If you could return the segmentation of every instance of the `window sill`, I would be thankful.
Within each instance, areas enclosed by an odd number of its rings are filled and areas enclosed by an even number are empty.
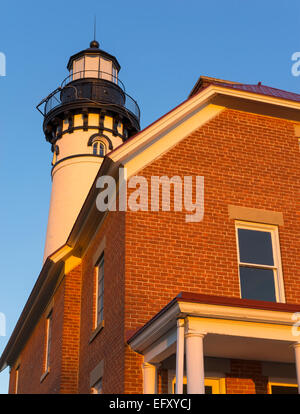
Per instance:
[[[102,321],[92,333],[92,334],[89,340],[89,342],[90,344],[104,327],[104,321]]]
[[[40,379],[40,382],[43,382],[44,380],[50,372],[50,368],[48,368],[42,375]]]

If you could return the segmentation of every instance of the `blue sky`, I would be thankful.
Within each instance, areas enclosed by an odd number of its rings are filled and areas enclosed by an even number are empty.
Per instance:
[[[36,104],[58,86],[67,74],[66,66],[69,56],[87,47],[93,36],[93,18],[97,15],[97,38],[101,48],[116,56],[122,67],[119,78],[126,84],[126,89],[140,104],[143,128],[185,99],[200,75],[204,75],[248,83],[262,82],[267,85],[300,93],[300,77],[292,77],[291,70],[293,53],[300,50],[299,28],[300,24],[300,2],[293,0],[285,3],[277,0],[252,1],[230,0],[217,0],[209,2],[198,0],[154,0],[150,2],[133,0],[116,0],[112,2],[67,0],[46,2],[28,0],[24,2],[9,1],[1,3],[0,26],[0,52],[5,53],[7,61],[7,77],[0,77],[0,184],[1,188],[0,241],[0,311],[6,315],[6,337],[0,336],[0,354],[5,346],[41,269],[51,187],[50,172],[51,155],[50,146],[45,140],[42,133],[42,117],[35,108]],[[8,368],[0,376],[0,393],[6,393],[8,388]]]

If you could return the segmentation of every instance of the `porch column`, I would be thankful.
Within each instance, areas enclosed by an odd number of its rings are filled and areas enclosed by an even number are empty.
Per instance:
[[[300,395],[300,343],[295,343],[293,347],[294,347],[295,354],[296,370],[297,374],[298,392]]]
[[[144,387],[144,394],[154,394],[156,393],[157,373],[157,369],[156,365],[154,365],[147,363],[143,363],[143,367]]]
[[[178,319],[177,322],[177,334],[176,355],[176,386],[175,393],[178,394],[182,394],[183,392],[183,384],[184,362],[184,319]]]
[[[185,339],[186,337],[186,347],[187,381],[187,394],[205,394],[204,375],[204,363],[203,344],[203,340],[205,333],[197,330],[193,327],[190,319],[188,318],[186,326]]]

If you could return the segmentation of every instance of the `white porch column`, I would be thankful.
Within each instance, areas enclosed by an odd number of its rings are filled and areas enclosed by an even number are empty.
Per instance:
[[[182,394],[183,392],[183,385],[184,363],[184,319],[178,319],[177,322],[177,334],[176,355],[176,386],[175,393],[178,394]]]
[[[157,382],[157,369],[156,365],[153,365],[149,363],[143,363],[143,368],[144,388],[144,394],[156,394]]]
[[[294,347],[295,354],[296,370],[297,374],[298,392],[300,395],[300,343],[295,343],[293,347]]]
[[[203,344],[203,340],[205,333],[193,329],[192,322],[190,318],[187,319],[185,332],[186,344],[187,383],[187,394],[205,394],[204,375],[204,363]]]

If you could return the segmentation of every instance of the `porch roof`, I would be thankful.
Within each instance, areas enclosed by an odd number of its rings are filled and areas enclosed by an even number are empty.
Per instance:
[[[173,307],[180,302],[221,306],[257,310],[274,312],[274,321],[276,321],[276,316],[275,312],[294,314],[295,313],[300,312],[300,304],[294,304],[273,302],[254,300],[244,299],[233,297],[220,296],[203,294],[188,292],[181,292],[173,299],[143,326],[134,331],[127,331],[127,341],[129,345],[151,325],[165,314]],[[178,306],[178,311],[177,318],[184,316],[180,310]],[[294,322],[289,315],[286,319],[286,324],[289,319],[292,325]],[[283,323],[282,318],[278,318],[278,323]]]

